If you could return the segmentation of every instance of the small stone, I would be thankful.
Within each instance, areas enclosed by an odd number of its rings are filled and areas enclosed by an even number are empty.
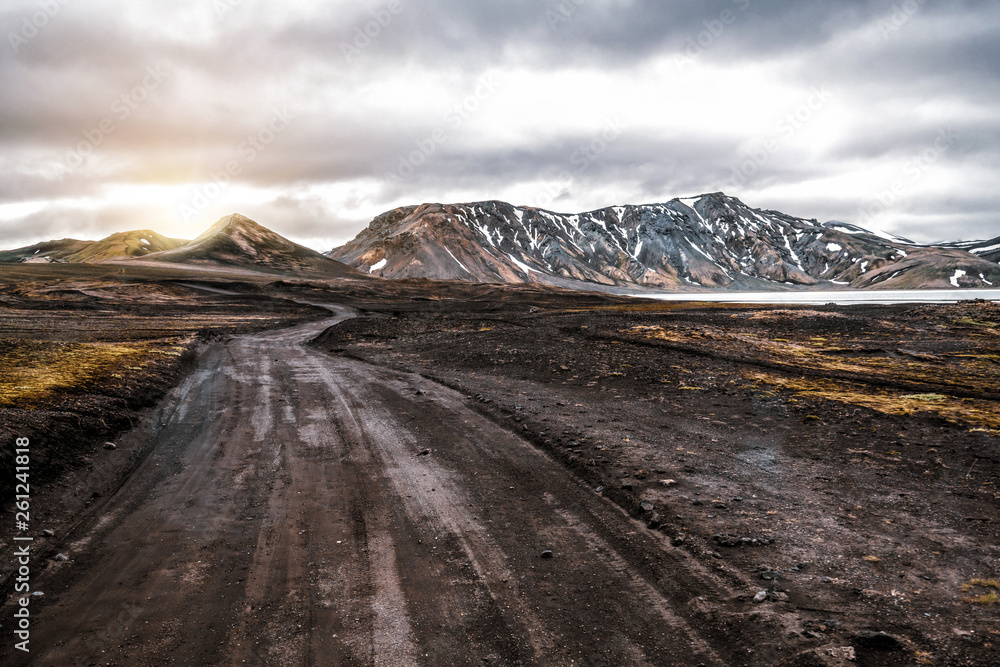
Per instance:
[[[647,524],[647,527],[654,530],[660,527],[662,523],[662,516],[658,513],[654,512],[651,516]]]
[[[65,554],[61,553],[58,553],[54,558],[54,560],[61,562],[65,562],[69,560],[69,559]]]
[[[826,576],[825,576],[820,579],[821,583],[828,584],[833,582],[833,578]]]
[[[703,501],[700,500],[700,499],[696,499],[692,501],[692,505],[695,506],[699,506],[703,505]]]
[[[680,546],[684,544],[686,539],[684,535],[679,535],[674,536],[671,541],[673,546]]]
[[[603,492],[604,488],[603,486],[598,486],[595,488],[595,492],[599,494]]]
[[[660,486],[669,487],[676,485],[677,483],[675,480],[671,479],[664,479],[659,481]]]
[[[111,450],[115,450],[117,447],[115,443],[109,442],[105,442],[103,446],[105,448],[103,449]]]
[[[835,647],[826,649],[826,653],[830,656],[836,659],[850,661],[852,662],[856,660],[856,655],[854,647],[848,646],[846,647]]]
[[[739,496],[735,497],[733,499],[734,502],[742,502],[743,500],[743,498]]]
[[[541,554],[541,558],[545,559],[549,559],[553,558],[553,552],[550,550],[544,550]]]
[[[31,593],[31,596],[36,597],[43,597],[44,595],[44,593],[40,591],[36,591]]]
[[[720,546],[729,547],[739,547],[742,541],[738,536],[730,534],[724,534],[720,533],[713,536],[713,540]]]
[[[41,532],[46,536],[51,537],[55,536],[55,532],[50,529],[45,529]]]
[[[648,501],[642,501],[639,506],[642,513],[648,513],[654,511],[654,506],[652,502]]]
[[[763,603],[768,597],[768,592],[765,590],[760,590],[753,598],[753,602],[757,604]]]
[[[630,491],[633,489],[634,485],[633,481],[629,479],[625,479],[621,481],[620,485],[623,490]]]
[[[776,602],[786,602],[790,599],[786,593],[778,591],[773,591],[769,593],[770,599]]]

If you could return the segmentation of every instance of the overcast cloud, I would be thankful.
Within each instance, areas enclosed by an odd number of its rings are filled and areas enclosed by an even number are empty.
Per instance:
[[[293,239],[324,251],[351,238],[377,214],[402,204],[496,199],[572,212],[625,203],[647,203],[721,190],[755,206],[821,220],[840,219],[927,242],[1000,235],[1000,4],[991,1],[869,0],[717,0],[708,2],[635,0],[487,1],[264,2],[260,0],[6,0],[0,13],[0,248],[52,238],[98,238],[118,230],[148,228],[190,239],[224,214],[239,211]]]

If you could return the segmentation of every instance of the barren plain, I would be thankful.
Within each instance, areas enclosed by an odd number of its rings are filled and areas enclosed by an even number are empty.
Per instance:
[[[760,306],[651,302],[547,288],[422,281],[295,280],[253,272],[21,265],[0,274],[0,430],[5,438],[31,437],[33,549],[31,656],[0,647],[3,664],[62,665],[911,665],[991,665],[997,655],[1000,443],[1000,306],[983,301],[937,306]],[[3,559],[4,633],[13,614],[13,559]],[[6,555],[12,552],[13,506],[0,534]],[[2,460],[4,481],[12,480],[11,462]]]

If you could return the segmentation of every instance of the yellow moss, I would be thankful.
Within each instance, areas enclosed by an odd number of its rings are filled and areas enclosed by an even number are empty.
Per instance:
[[[838,381],[814,379],[793,379],[759,371],[745,373],[747,379],[792,392],[795,396],[822,399],[866,407],[885,414],[908,415],[918,412],[931,412],[951,421],[959,421],[993,430],[1000,429],[1000,404],[993,401],[957,398],[941,394],[912,394],[908,395],[878,390],[859,384]]]
[[[786,338],[769,339],[746,332],[709,327],[690,329],[680,323],[667,326],[636,326],[619,333],[714,350],[740,349],[746,356],[769,360],[792,369],[804,369],[862,376],[889,377],[917,382],[928,382],[942,386],[967,387],[995,383],[995,360],[983,355],[950,356],[950,363],[942,363],[942,358],[898,350],[894,342],[881,347],[874,356],[865,348],[826,347],[825,338],[816,337],[794,343]]]
[[[968,583],[963,585],[963,590],[967,592],[972,590],[976,587],[993,588],[1000,590],[1000,580],[996,579],[973,579]]]
[[[0,405],[13,405],[24,406],[61,391],[80,389],[101,378],[121,379],[121,375],[111,371],[130,367],[126,363],[144,362],[150,351],[148,343],[115,344],[111,343],[67,343],[47,341],[35,341],[10,340],[0,343]]]

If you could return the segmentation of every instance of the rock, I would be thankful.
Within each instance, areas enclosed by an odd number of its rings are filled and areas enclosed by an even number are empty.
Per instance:
[[[650,517],[648,522],[647,527],[654,530],[660,527],[662,523],[662,516],[658,513],[653,513]]]
[[[620,485],[623,490],[630,491],[634,488],[634,482],[630,479],[625,479],[621,481]]]
[[[780,591],[771,591],[768,595],[771,600],[777,602],[786,602],[789,600],[789,596],[785,593]]]
[[[831,657],[838,660],[855,661],[856,657],[855,649],[851,646],[845,647],[832,647],[826,649],[826,653]]]
[[[729,533],[721,533],[715,535],[713,538],[718,545],[727,547],[750,546],[764,546],[773,544],[774,538],[769,536],[753,537],[742,537]]]
[[[833,578],[826,576],[825,576],[820,579],[821,583],[828,584],[833,582]]]
[[[677,483],[675,480],[671,479],[664,479],[659,481],[660,486],[669,487],[676,485]]]
[[[32,598],[33,597],[44,597],[44,593],[40,591],[36,591],[31,593]]]
[[[887,633],[878,631],[861,631],[853,639],[853,644],[858,647],[881,651],[895,651],[903,649],[904,646],[901,640]]]
[[[703,501],[700,500],[700,499],[696,499],[692,501],[692,505],[695,506],[699,506],[703,505]]]
[[[541,558],[545,559],[549,559],[553,558],[553,552],[550,550],[544,550],[541,554]]]
[[[760,573],[760,578],[766,580],[775,581],[779,579],[780,574],[776,571],[768,568],[769,569],[763,569]]]
[[[713,535],[713,539],[719,546],[730,547],[736,547],[741,545],[741,538],[731,534],[720,534]]]
[[[431,451],[430,449],[425,449],[423,450],[416,455],[418,456],[426,456],[430,455]]]
[[[115,443],[109,442],[105,442],[103,446],[105,448],[103,449],[111,450],[115,450],[117,447]]]
[[[676,546],[680,546],[685,543],[686,539],[684,535],[679,534],[674,536],[671,540],[671,544],[676,547]]]
[[[757,604],[763,603],[768,597],[768,592],[765,590],[760,590],[753,598],[753,602]]]
[[[639,503],[640,513],[648,513],[654,511],[654,506],[652,502],[648,501],[643,501]]]
[[[55,532],[50,529],[44,529],[42,532],[44,536],[51,537],[55,536]]]
[[[61,553],[58,553],[54,558],[54,560],[61,562],[65,562],[69,560],[69,559],[65,554]]]

